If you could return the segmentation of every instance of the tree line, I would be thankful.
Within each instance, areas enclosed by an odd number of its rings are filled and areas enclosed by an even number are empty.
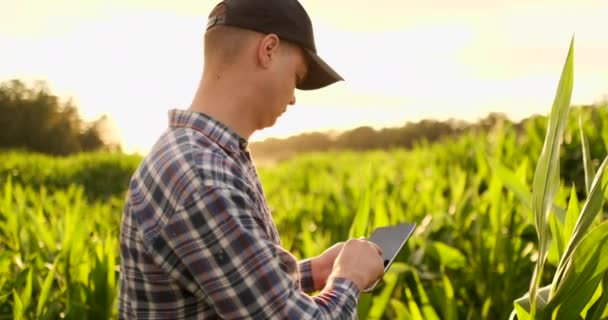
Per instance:
[[[284,160],[300,153],[315,152],[333,150],[385,150],[395,148],[411,148],[417,144],[441,142],[447,139],[451,139],[463,134],[470,134],[487,133],[498,127],[509,128],[502,134],[513,134],[523,139],[544,139],[547,118],[542,115],[534,115],[516,122],[510,120],[504,113],[490,113],[485,117],[473,122],[450,119],[446,121],[430,120],[423,120],[416,122],[408,122],[400,127],[377,129],[369,127],[360,127],[338,134],[318,132],[302,134],[283,139],[270,138],[260,142],[251,143],[250,147],[255,157],[276,160]],[[572,140],[578,143],[578,115],[582,114],[586,120],[583,124],[590,140],[598,134],[601,138],[594,139],[590,147],[596,155],[604,154],[608,147],[608,101],[602,101],[595,104],[573,107],[566,132],[567,136],[566,142]],[[579,151],[574,149],[572,153],[578,156]],[[580,145],[574,144],[574,148]],[[568,143],[565,148],[569,147]]]
[[[121,151],[120,145],[104,140],[107,117],[103,117],[91,122],[84,121],[78,113],[78,108],[71,100],[63,101],[57,96],[51,93],[45,82],[39,81],[28,85],[18,79],[0,83],[0,149],[30,151],[54,155],[68,155],[86,151],[97,151],[104,150]],[[503,123],[513,127],[517,133],[527,134],[525,127],[527,123],[542,122],[544,117],[534,116],[514,124],[503,113],[491,113],[477,122],[469,122],[451,119],[446,121],[426,120],[406,123],[400,127],[377,129],[365,126],[337,134],[318,132],[306,133],[283,139],[272,138],[259,142],[251,143],[250,147],[255,157],[270,158],[280,160],[301,153],[332,150],[364,150],[400,148],[410,148],[419,143],[433,143],[469,132],[487,132],[498,124]],[[600,128],[599,119],[608,118],[608,114],[598,107],[608,105],[601,102],[599,105],[582,107],[590,110],[591,127]],[[598,131],[608,135],[608,127]],[[545,130],[541,126],[537,130]]]
[[[120,151],[120,145],[104,141],[104,127],[108,119],[104,116],[92,122],[86,122],[79,115],[77,106],[71,100],[63,101],[57,96],[51,93],[44,81],[37,81],[29,85],[19,80],[10,80],[0,84],[0,149],[17,149],[55,155],[68,155],[85,151],[112,150]]]
[[[476,131],[486,132],[500,122],[509,121],[503,113],[491,113],[486,117],[474,123],[452,119],[446,121],[432,120],[423,120],[416,122],[409,122],[400,127],[377,129],[366,126],[343,132],[337,135],[319,132],[301,134],[284,139],[270,138],[260,142],[253,142],[250,147],[253,153],[262,157],[287,158],[299,153],[332,150],[352,150],[359,151],[363,150],[401,148],[410,148],[423,141],[430,143],[436,142],[446,137],[453,137],[467,132]]]

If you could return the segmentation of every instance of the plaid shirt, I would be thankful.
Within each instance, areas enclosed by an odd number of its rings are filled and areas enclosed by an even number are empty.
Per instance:
[[[203,114],[172,109],[169,129],[163,134],[132,177],[123,213],[120,237],[121,258],[120,271],[119,319],[355,319],[359,290],[352,281],[344,278],[335,278],[316,296],[307,295],[314,291],[310,261],[298,262],[293,255],[283,249],[257,174],[247,150],[247,141],[219,122]]]

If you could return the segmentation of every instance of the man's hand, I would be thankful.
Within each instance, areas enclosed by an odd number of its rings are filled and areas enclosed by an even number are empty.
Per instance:
[[[329,277],[343,277],[352,280],[358,287],[362,291],[371,285],[384,274],[384,262],[382,256],[382,249],[375,244],[363,238],[357,239],[350,239],[344,245],[340,253],[335,259],[333,269]]]
[[[311,264],[313,279],[314,286],[315,290],[320,290],[324,288],[326,284],[328,278],[332,271],[335,259],[339,254],[344,246],[344,242],[339,242],[323,252],[322,254],[316,257],[311,260]]]

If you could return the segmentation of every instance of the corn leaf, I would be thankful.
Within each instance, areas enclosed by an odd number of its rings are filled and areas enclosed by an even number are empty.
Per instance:
[[[580,215],[581,211],[576,191],[576,187],[573,185],[571,189],[571,193],[570,195],[566,217],[566,221],[564,226],[563,235],[563,239],[567,244],[570,240],[577,221]]]
[[[450,269],[460,269],[466,265],[466,259],[462,253],[457,249],[440,242],[433,242],[429,247],[429,253],[435,257],[439,261],[441,265],[446,267]]]
[[[590,191],[592,182],[595,175],[595,169],[594,169],[589,150],[589,144],[583,130],[582,113],[579,113],[579,127],[581,143],[585,176],[585,184],[586,188],[585,189],[588,195]]]
[[[409,288],[405,286],[405,290],[406,298],[408,302],[408,308],[411,315],[411,319],[414,320],[424,320],[424,318],[421,311],[418,306]]]
[[[456,310],[457,306],[457,302],[455,296],[454,289],[450,281],[444,273],[442,277],[443,283],[443,289],[445,293],[445,302],[444,319],[450,320],[459,318]]]
[[[581,287],[577,289],[576,293],[564,300],[555,314],[556,319],[576,319],[581,316],[586,306],[592,301],[592,297],[596,291],[601,280],[600,276],[593,279],[587,282]],[[550,308],[548,311],[552,310],[554,308]]]
[[[515,304],[515,308],[510,317],[509,320],[513,320],[517,319],[518,320],[528,320],[530,319],[530,315],[529,311],[525,310],[520,304],[516,303]]]
[[[49,296],[50,291],[53,283],[56,267],[57,258],[45,278],[38,301],[36,312],[37,318],[40,318],[44,309],[47,304]]]
[[[431,302],[428,297],[417,273],[414,271],[413,276],[416,282],[416,286],[418,294],[420,297],[422,308],[422,312],[426,320],[438,320],[440,319],[438,315],[433,308]]]
[[[553,280],[554,288],[557,288],[560,284],[561,279],[565,273],[565,269],[570,261],[571,255],[572,253],[586,235],[587,231],[603,205],[604,201],[605,182],[603,178],[605,169],[608,162],[608,158],[607,156],[599,169],[593,181],[589,196],[586,200],[582,210],[575,225],[572,236],[561,259]]]
[[[547,258],[549,262],[553,265],[557,266],[562,255],[564,251],[565,246],[565,242],[563,236],[563,224],[560,223],[555,215],[549,215],[549,222],[551,233],[551,242],[549,252]]]
[[[357,311],[358,318],[361,319],[367,319],[370,311],[371,309],[372,299],[372,295],[368,293],[364,293],[366,294],[362,294],[359,300]]]
[[[567,115],[569,110],[573,83],[573,49],[574,39],[572,39],[553,105],[542,151],[535,171],[532,189],[532,204],[539,244],[539,255],[530,286],[531,308],[532,318],[536,312],[536,294],[539,287],[548,248],[549,239],[547,218],[559,186],[559,152],[564,129],[567,122]]]
[[[525,295],[514,301],[514,309],[512,313],[510,318],[513,319],[516,314],[518,320],[529,319],[533,319],[531,311],[531,307],[532,307],[529,295],[527,292]],[[551,285],[549,285],[539,289],[537,295],[538,305],[542,307],[546,306],[550,293],[551,289]]]
[[[572,316],[576,317],[583,310],[599,284],[602,277],[608,270],[608,222],[604,222],[584,236],[582,240],[572,253],[566,268],[564,270],[564,274],[557,286],[555,293],[550,299],[548,309],[552,310],[560,306],[558,316],[564,316],[568,319]]]
[[[388,213],[386,209],[386,202],[383,198],[379,197],[378,197],[375,202],[374,211],[374,226],[378,227],[390,225],[390,221]]]
[[[395,320],[407,320],[411,319],[411,315],[408,310],[406,306],[400,301],[396,299],[391,299],[390,303],[392,307],[395,314]]]
[[[380,294],[374,297],[372,301],[372,305],[369,313],[369,317],[373,319],[380,319],[384,313],[386,309],[389,304],[391,297],[396,286],[399,278],[398,274],[390,272],[384,276],[383,280],[385,285]]]
[[[355,216],[353,224],[351,226],[349,233],[349,238],[353,238],[363,236],[368,236],[368,227],[370,219],[370,199],[371,187],[367,187],[364,192],[364,196],[361,198],[359,206]]]
[[[602,293],[600,297],[593,305],[588,311],[587,318],[591,320],[598,320],[602,319],[602,316],[605,311],[608,311],[608,271],[604,275],[602,282]]]
[[[32,279],[33,274],[32,269],[29,269],[28,272],[26,280],[26,284],[24,289],[21,295],[21,300],[23,307],[25,313],[28,309],[32,299],[32,293],[33,277]]]
[[[498,159],[488,159],[491,168],[495,175],[497,175],[505,186],[519,198],[520,200],[527,208],[532,209],[532,200],[531,193],[528,187],[516,177],[515,173],[514,173],[503,165]]]
[[[17,320],[21,319],[25,319],[24,314],[25,311],[21,300],[19,297],[19,295],[16,290],[13,289],[13,296],[14,300],[13,309],[13,319]]]
[[[514,173],[503,165],[500,161],[496,159],[489,160],[489,161],[494,173],[498,176],[509,191],[513,192],[526,208],[532,211],[532,194],[528,187],[516,177]],[[554,204],[553,203],[552,210],[560,222],[564,223],[566,215],[566,210]]]

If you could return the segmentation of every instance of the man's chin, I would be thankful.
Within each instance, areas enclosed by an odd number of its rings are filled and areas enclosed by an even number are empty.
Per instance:
[[[268,119],[268,121],[261,124],[258,130],[260,130],[264,129],[269,128],[275,125],[277,120],[280,116],[280,115],[271,119]]]
[[[275,125],[277,121],[280,117],[282,115],[278,115],[280,116],[274,117],[271,121],[271,123],[266,127],[270,127]]]

